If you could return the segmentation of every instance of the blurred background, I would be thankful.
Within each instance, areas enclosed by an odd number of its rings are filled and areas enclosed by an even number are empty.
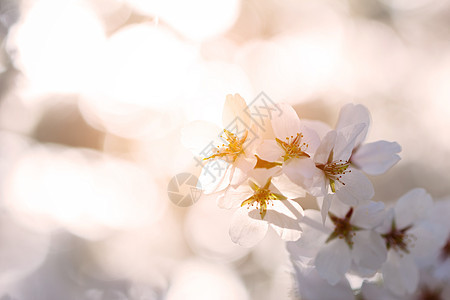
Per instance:
[[[373,118],[367,141],[386,140],[402,144],[401,161],[385,175],[371,178],[375,186],[375,200],[390,203],[413,187],[425,187],[436,200],[450,195],[450,137],[450,2],[442,0],[377,0],[373,1],[297,0],[191,0],[0,0],[0,300],[13,300],[219,299],[297,299],[284,244],[272,232],[255,248],[247,249],[234,245],[227,234],[231,212],[219,209],[213,201],[200,201],[186,208],[172,204],[167,195],[168,182],[178,173],[195,172],[192,154],[180,144],[180,129],[193,120],[220,121],[226,94],[240,93],[249,103],[263,90],[274,102],[288,102],[296,108],[301,118],[317,119],[334,126],[341,106],[347,102],[362,103],[369,108]]]

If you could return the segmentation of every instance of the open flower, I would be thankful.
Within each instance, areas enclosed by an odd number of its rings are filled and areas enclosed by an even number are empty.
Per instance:
[[[199,178],[201,186],[205,193],[209,194],[223,191],[231,185],[236,187],[247,179],[247,172],[253,168],[256,163],[255,151],[258,141],[258,129],[253,123],[251,118],[245,112],[247,106],[244,100],[239,94],[227,95],[223,111],[223,130],[211,123],[200,121],[193,122],[184,127],[182,131],[182,143],[188,148],[197,156],[197,162],[203,166],[201,174]]]
[[[407,193],[401,197],[390,211],[383,223],[376,229],[381,235],[385,242],[385,246],[388,251],[387,259],[381,269],[384,280],[384,285],[396,295],[412,294],[416,290],[419,280],[419,264],[424,265],[431,264],[436,253],[442,248],[445,243],[446,233],[442,227],[429,218],[429,213],[433,206],[433,202],[431,197],[424,189],[416,188]]]
[[[294,109],[289,104],[277,104],[281,111],[280,115],[273,118],[271,123],[274,135],[274,139],[268,140],[264,140],[257,149],[257,155],[262,159],[269,162],[278,162],[282,167],[283,171],[291,181],[303,187],[305,180],[312,178],[315,170],[315,165],[311,158],[314,154],[320,142],[320,138],[315,131],[303,125]]]
[[[366,125],[361,123],[340,129],[328,132],[322,140],[314,156],[314,160],[316,169],[309,188],[311,194],[322,199],[322,217],[324,221],[335,194],[340,201],[351,206],[356,206],[362,203],[367,202],[374,196],[374,190],[372,184],[368,178],[360,171],[352,167],[349,160],[356,141],[361,132],[365,129]]]
[[[325,279],[333,286],[343,279],[345,275],[351,268],[355,271],[363,270],[366,274],[373,273],[379,268],[386,258],[386,251],[383,245],[383,239],[372,229],[381,222],[384,212],[384,205],[379,202],[373,202],[355,207],[351,207],[336,200],[332,205],[328,218],[323,227],[319,211],[306,209],[304,217],[301,221],[301,225],[304,231],[299,241],[287,243],[287,247],[293,260],[301,262],[306,265],[315,265],[320,276]]]
[[[231,188],[226,191],[224,195],[219,201],[219,206],[227,208],[237,208],[232,218],[229,232],[232,241],[242,246],[250,247],[256,244],[264,238],[270,225],[284,241],[295,241],[301,236],[301,228],[299,224],[299,220],[303,215],[303,210],[299,204],[295,201],[290,199],[279,190],[283,190],[283,179],[279,177],[277,178],[272,177],[277,170],[272,169],[270,170],[254,170],[246,184],[245,183],[236,188]],[[299,191],[298,195],[304,195],[304,191]],[[294,196],[295,192],[291,190],[289,194]]]

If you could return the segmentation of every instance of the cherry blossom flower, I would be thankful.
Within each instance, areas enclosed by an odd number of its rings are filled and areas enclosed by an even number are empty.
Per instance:
[[[287,247],[293,260],[308,265],[314,265],[319,275],[333,286],[343,279],[346,273],[352,269],[354,272],[360,271],[372,275],[382,264],[386,258],[386,252],[382,237],[371,229],[383,221],[384,209],[383,203],[373,202],[355,207],[352,207],[337,201],[332,204],[327,221],[322,225],[320,212],[313,210],[306,210],[301,222],[303,233],[299,241],[287,243]]]
[[[387,259],[381,268],[384,280],[384,285],[396,295],[412,294],[416,290],[419,280],[419,265],[429,265],[439,249],[441,249],[445,243],[445,237],[444,232],[441,226],[429,218],[431,210],[433,206],[433,201],[431,197],[424,189],[416,188],[403,195],[389,212],[383,223],[376,229],[385,241],[385,246],[388,251]]]
[[[290,180],[303,187],[305,179],[311,179],[315,170],[315,165],[311,158],[314,154],[320,142],[320,138],[316,132],[302,124],[295,110],[288,104],[282,103],[278,105],[282,114],[273,118],[271,122],[274,135],[273,139],[267,139],[263,141],[257,149],[257,153],[260,158],[267,162],[276,162],[275,164],[281,165],[284,172]]]
[[[362,131],[365,130],[366,125],[360,122],[359,124],[348,126],[337,131],[333,130],[326,134],[316,151],[314,158],[316,169],[308,190],[313,195],[322,200],[322,218],[325,219],[333,198],[337,197],[341,201],[349,205],[354,206],[368,201],[373,197],[374,193],[373,186],[369,179],[360,171],[352,167],[349,160],[356,141]]]
[[[227,95],[223,111],[223,123],[224,129],[221,129],[214,124],[202,121],[196,121],[189,124],[182,129],[182,144],[193,151],[194,155],[200,156],[197,160],[199,164],[203,165],[202,173],[199,178],[203,190],[206,194],[221,192],[230,186],[237,186],[247,179],[247,172],[253,168],[256,164],[255,149],[257,147],[259,132],[262,130],[256,126],[250,117],[245,111],[247,107],[245,101],[239,94]]]
[[[229,233],[233,242],[245,247],[250,247],[255,245],[264,238],[270,225],[284,241],[295,241],[301,236],[301,228],[299,222],[303,215],[303,210],[297,202],[291,199],[298,195],[304,195],[303,191],[295,192],[289,191],[290,199],[279,190],[284,190],[282,178],[270,177],[280,170],[271,170],[254,170],[251,175],[246,184],[243,184],[236,188],[229,188],[219,202],[219,206],[227,208],[237,208],[232,218]]]

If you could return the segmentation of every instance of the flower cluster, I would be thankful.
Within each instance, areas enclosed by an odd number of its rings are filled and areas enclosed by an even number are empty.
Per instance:
[[[369,111],[362,105],[348,104],[342,108],[335,129],[319,121],[301,120],[291,105],[282,103],[276,104],[264,114],[259,113],[257,118],[251,112],[252,104],[247,105],[242,97],[237,94],[227,96],[223,116],[223,130],[205,122],[194,122],[183,129],[182,142],[194,151],[203,168],[200,180],[205,197],[215,198],[219,207],[235,210],[229,231],[232,241],[244,247],[252,247],[262,240],[271,226],[285,242],[294,268],[300,295],[306,299],[353,299],[355,293],[348,281],[348,277],[368,278],[357,292],[365,299],[411,299],[412,295],[421,299],[443,299],[449,296],[448,282],[450,278],[449,222],[450,204],[444,201],[435,203],[426,191],[419,188],[409,191],[391,207],[385,207],[384,203],[372,201],[374,189],[367,175],[381,175],[398,162],[401,148],[396,142],[380,141],[365,143],[370,121]],[[302,209],[302,201],[307,194],[316,198],[319,209]]]

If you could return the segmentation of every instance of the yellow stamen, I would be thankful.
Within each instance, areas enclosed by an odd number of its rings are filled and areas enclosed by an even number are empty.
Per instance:
[[[271,182],[271,178],[269,178],[264,186],[260,187],[253,182],[250,181],[250,185],[254,191],[254,194],[250,197],[242,202],[241,207],[247,205],[249,209],[251,206],[256,205],[256,209],[259,209],[261,218],[263,220],[266,214],[268,205],[272,204],[273,205],[272,201],[277,200],[286,200],[287,198],[280,194],[272,193],[269,188]]]
[[[216,153],[208,157],[204,158],[204,160],[214,159],[216,158],[220,158],[224,159],[228,161],[235,162],[240,155],[244,153],[244,144],[248,136],[248,131],[245,132],[242,138],[237,137],[237,135],[225,129],[224,130],[224,138],[228,144],[222,144],[221,148],[217,146]]]
[[[301,141],[303,137],[303,134],[299,133],[298,132],[296,136],[286,137],[286,141],[283,141],[277,138],[276,139],[276,140],[278,144],[285,152],[284,156],[283,154],[284,161],[286,161],[291,158],[311,157],[310,156],[310,155],[305,152],[309,146],[308,144],[304,142],[302,143]]]
[[[346,185],[345,184],[341,179],[344,174],[351,172],[351,170],[347,170],[350,165],[349,161],[337,160],[333,161],[333,151],[331,151],[328,160],[326,164],[316,164],[316,167],[320,169],[324,172],[330,183],[330,187],[333,193],[336,192],[336,186],[335,182],[337,181],[341,183],[342,185]]]

